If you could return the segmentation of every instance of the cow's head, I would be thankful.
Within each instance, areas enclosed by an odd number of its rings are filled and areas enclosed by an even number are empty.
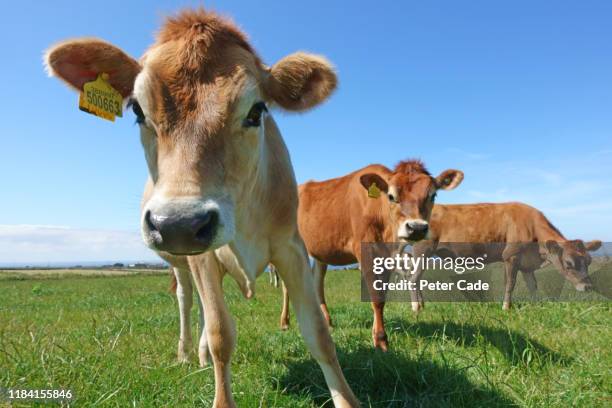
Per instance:
[[[585,243],[581,240],[575,240],[559,242],[551,240],[545,242],[547,258],[558,270],[565,278],[573,284],[578,291],[592,290],[592,282],[588,274],[588,268],[592,259],[588,251],[597,251],[601,246],[601,241],[596,240]]]
[[[332,66],[322,57],[299,52],[286,57],[270,67],[264,65],[241,32],[231,23],[211,13],[198,10],[183,12],[167,20],[158,35],[155,43],[138,62],[115,46],[96,39],[77,39],[60,43],[49,50],[45,58],[50,72],[77,90],[103,72],[110,75],[109,81],[129,102],[136,116],[153,187],[143,203],[142,216],[142,234],[147,245],[154,249],[176,254],[196,254],[225,245],[234,239],[237,216],[242,206],[260,198],[247,196],[257,193],[254,189],[265,171],[261,163],[271,158],[263,156],[283,153],[265,151],[270,144],[269,135],[278,131],[267,109],[274,105],[292,111],[304,111],[324,101],[336,87],[337,79]]]
[[[386,174],[382,173],[369,173],[361,175],[360,182],[364,188],[369,189],[373,183],[387,196],[390,212],[390,219],[398,241],[417,241],[426,237],[429,225],[428,223],[438,189],[451,190],[457,187],[463,179],[463,171],[451,169],[446,170],[436,177],[432,177],[421,161],[413,160],[400,162],[393,171]]]

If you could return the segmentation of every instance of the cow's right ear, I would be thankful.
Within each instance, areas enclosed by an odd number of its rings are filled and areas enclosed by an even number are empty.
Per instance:
[[[269,74],[264,83],[265,94],[277,104],[288,111],[305,111],[325,101],[337,87],[337,77],[333,67],[324,57],[302,52],[298,52],[280,60],[269,69]]]
[[[368,173],[360,176],[360,182],[365,189],[369,189],[374,183],[379,189],[385,193],[389,192],[388,191],[388,183],[379,175],[375,173]]]
[[[138,62],[113,45],[98,39],[86,38],[64,41],[51,47],[45,54],[45,64],[50,76],[56,76],[64,81],[71,87],[78,91],[82,91],[85,83],[95,80],[100,73],[107,73],[109,77],[108,82],[125,98],[132,94],[135,79],[141,68]]]
[[[602,246],[602,241],[598,240],[592,240],[594,241],[585,242],[584,245],[587,251],[591,252],[596,251]]]

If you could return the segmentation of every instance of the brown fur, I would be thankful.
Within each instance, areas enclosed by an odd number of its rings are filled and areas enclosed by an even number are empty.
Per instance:
[[[100,73],[109,73],[109,82],[125,98],[132,94],[133,80],[141,69],[138,63],[116,47],[102,40],[91,38],[83,38],[58,43],[47,51],[45,58],[46,64],[50,74],[62,73],[58,77],[71,87],[81,92],[85,83],[95,80]],[[116,65],[118,60],[122,60],[121,69]]]
[[[398,242],[397,232],[400,225],[407,219],[428,220],[433,204],[432,195],[438,188],[451,189],[460,183],[463,175],[459,170],[447,170],[437,178],[432,177],[420,160],[401,161],[393,171],[381,165],[373,164],[342,177],[320,182],[311,181],[300,186],[299,191],[300,203],[298,213],[299,227],[310,255],[322,264],[345,265],[361,261],[361,244],[369,242]],[[373,342],[376,347],[387,349],[387,343],[383,320],[383,302],[374,302]],[[322,270],[322,276],[317,276],[322,310],[325,316],[329,316],[322,291],[325,270]],[[380,198],[369,198],[366,190],[372,183],[376,184],[382,192]],[[397,202],[391,202],[386,195],[391,191],[395,191]],[[421,239],[425,235],[415,235],[411,240]]]
[[[517,271],[532,275],[546,261],[552,262],[563,276],[574,284],[591,284],[585,270],[580,271],[567,268],[565,264],[588,265],[591,260],[588,250],[596,250],[601,245],[601,241],[593,241],[586,245],[580,240],[567,240],[555,226],[547,219],[543,213],[532,207],[518,202],[509,203],[488,203],[434,206],[430,221],[430,232],[428,240],[415,245],[416,254],[440,251],[447,255],[449,252],[455,256],[482,256],[482,244],[505,243],[496,250],[487,250],[487,263],[503,261],[506,265],[506,297],[503,308],[509,308],[511,303],[511,294],[514,287]],[[525,278],[535,281],[531,275]]]

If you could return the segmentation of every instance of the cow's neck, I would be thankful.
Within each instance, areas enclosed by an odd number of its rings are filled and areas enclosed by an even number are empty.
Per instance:
[[[567,240],[560,232],[556,227],[554,227],[547,218],[543,216],[537,219],[535,223],[535,237],[538,242],[545,242],[549,240],[553,240],[559,242],[563,242]]]
[[[283,212],[292,211],[294,220],[298,208],[279,208],[278,204],[284,201],[297,203],[297,189],[288,153],[281,136],[273,121],[270,117],[266,122],[266,133],[264,143],[261,144],[258,158],[236,198],[236,236],[234,241],[230,246],[249,281],[254,282],[256,277],[270,261],[270,245],[271,235],[277,230],[276,225],[279,219],[285,219]]]

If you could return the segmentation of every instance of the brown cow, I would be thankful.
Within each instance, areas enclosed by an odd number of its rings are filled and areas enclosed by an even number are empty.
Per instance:
[[[145,243],[171,263],[188,286],[192,277],[204,306],[207,338],[214,365],[215,385],[214,407],[235,407],[231,391],[230,359],[236,342],[234,324],[224,300],[222,280],[229,273],[238,283],[246,297],[252,297],[256,278],[271,261],[277,266],[290,294],[305,342],[322,369],[335,405],[341,407],[358,406],[358,402],[346,382],[337,360],[334,345],[318,305],[305,247],[297,227],[297,188],[288,152],[267,106],[277,105],[287,110],[304,111],[324,101],[336,87],[336,76],[330,64],[322,57],[299,53],[287,57],[270,67],[264,65],[244,36],[232,23],[212,13],[198,10],[183,12],[167,20],[158,35],[155,43],[138,62],[115,46],[97,39],[75,39],[58,44],[48,51],[46,58],[49,71],[77,90],[103,73],[108,73],[110,84],[126,98],[130,98],[139,124],[150,176],[143,198],[141,230]]]
[[[361,244],[365,242],[413,242],[424,238],[428,230],[428,221],[437,190],[452,190],[460,184],[464,174],[458,170],[446,170],[434,179],[419,160],[399,162],[393,171],[382,165],[371,165],[339,178],[318,182],[310,181],[300,186],[298,217],[299,228],[309,253],[315,260],[314,270],[320,298],[321,308],[327,320],[331,324],[324,296],[324,277],[328,265],[346,265],[361,261]],[[383,319],[384,302],[376,301],[371,303],[374,314],[372,333],[374,346],[387,351],[388,345]],[[371,198],[369,192],[373,184],[383,193],[381,197]],[[284,307],[284,317],[289,315]],[[288,322],[281,322],[282,327]]]
[[[534,271],[546,262],[552,263],[562,275],[580,291],[589,290],[592,284],[588,274],[588,267],[591,261],[588,251],[596,251],[601,245],[601,241],[592,241],[585,244],[580,240],[567,240],[560,232],[539,210],[522,203],[513,202],[509,203],[488,203],[453,205],[436,205],[432,212],[428,239],[415,244],[413,250],[413,256],[437,254],[447,257],[475,257],[483,254],[483,244],[504,244],[487,246],[486,264],[503,261],[505,266],[505,288],[503,309],[510,309],[512,292],[515,286],[517,273],[520,270],[529,290],[533,293],[537,287]],[[421,291],[415,290],[417,299],[413,298],[413,310],[418,312],[423,306]],[[418,281],[422,274],[422,270],[416,270],[411,280]]]

